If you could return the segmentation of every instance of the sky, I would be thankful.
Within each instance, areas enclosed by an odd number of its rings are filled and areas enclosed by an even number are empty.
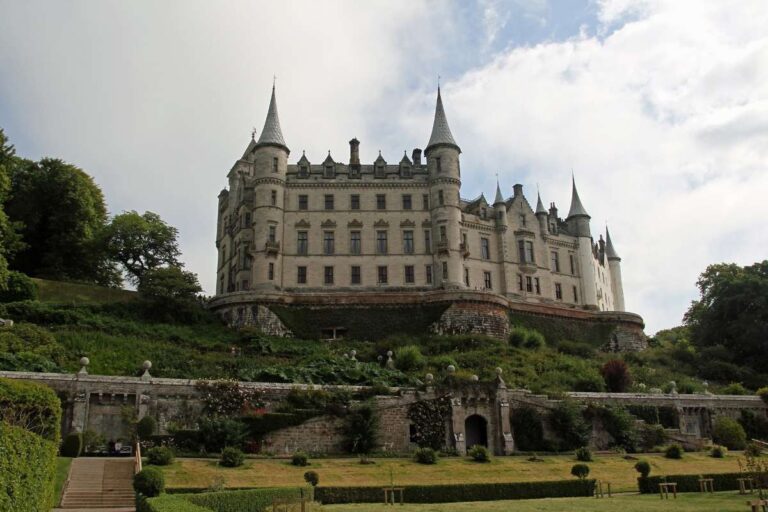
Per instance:
[[[451,130],[462,151],[462,197],[493,196],[497,173],[505,196],[520,182],[528,199],[535,200],[537,186],[545,203],[556,202],[561,212],[568,212],[572,171],[595,236],[608,225],[622,263],[626,308],[645,317],[648,334],[678,325],[697,292],[696,278],[710,263],[733,262],[743,265],[766,259],[768,240],[768,5],[765,0],[661,0],[287,1],[283,2],[175,0],[94,1],[0,1],[0,123],[21,157],[57,157],[82,167],[103,188],[111,215],[131,210],[156,212],[179,230],[183,260],[209,294],[214,291],[216,259],[215,239],[217,195],[226,184],[226,174],[264,121],[273,79],[284,136],[294,163],[305,150],[310,162],[321,162],[329,150],[340,161],[348,157],[348,140],[355,135],[361,142],[361,158],[372,162],[380,151],[389,162],[399,161],[403,151],[426,145],[431,127],[438,77]]]

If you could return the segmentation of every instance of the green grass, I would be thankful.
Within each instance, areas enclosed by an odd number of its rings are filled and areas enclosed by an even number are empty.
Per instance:
[[[55,496],[55,504],[58,505],[61,501],[64,485],[68,476],[72,458],[66,457],[58,457],[56,462],[55,485],[54,498]]]
[[[660,500],[659,495],[623,495],[605,499],[585,498],[557,498],[547,499],[438,504],[425,504],[421,505],[409,504],[394,507],[377,504],[328,505],[318,508],[324,512],[382,512],[395,509],[405,512],[506,512],[512,510],[516,512],[659,512],[673,511],[678,512],[739,512],[749,510],[745,502],[756,497],[741,496],[734,492],[709,495],[693,494],[679,494],[676,500]]]
[[[41,302],[64,304],[99,304],[132,301],[138,299],[138,294],[134,291],[77,283],[64,282],[33,278],[38,288],[38,297]]]

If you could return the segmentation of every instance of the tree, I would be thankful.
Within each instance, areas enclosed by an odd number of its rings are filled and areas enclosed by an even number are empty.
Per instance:
[[[102,192],[91,176],[75,166],[56,159],[46,158],[38,162],[16,159],[11,170],[11,196],[6,205],[6,212],[12,221],[22,224],[21,233],[26,247],[16,252],[11,261],[11,267],[30,275],[63,280],[76,280],[94,282],[102,284],[116,284],[117,275],[98,242],[97,236],[106,223],[107,211]]]
[[[365,456],[374,450],[378,446],[379,432],[379,418],[377,413],[371,404],[364,404],[359,407],[348,414],[342,426],[342,431],[345,447],[349,452]]]
[[[131,282],[138,285],[147,272],[164,266],[181,267],[178,258],[180,254],[177,240],[178,230],[167,224],[155,213],[145,212],[142,216],[135,211],[131,211],[115,216],[102,233],[104,244],[108,255],[123,266]]]
[[[690,329],[692,343],[700,350],[720,345],[732,355],[732,362],[763,374],[768,362],[768,259],[743,268],[735,264],[722,264],[710,265],[701,275],[697,283],[701,296],[699,300],[692,303],[683,320]]]
[[[632,379],[628,365],[625,361],[618,359],[614,359],[606,362],[601,369],[601,374],[605,382],[607,388],[609,392],[614,392],[619,393],[624,392],[632,385]]]
[[[202,290],[195,273],[183,270],[180,266],[170,266],[168,267],[150,269],[145,272],[139,284],[137,289],[144,297],[159,300],[188,301],[193,301]]]
[[[4,132],[0,127],[0,291],[5,290],[8,278],[8,257],[12,256],[15,251],[23,247],[15,225],[9,219],[4,210],[4,206],[10,196],[11,185],[10,176],[10,169],[16,160],[14,146],[10,145]]]

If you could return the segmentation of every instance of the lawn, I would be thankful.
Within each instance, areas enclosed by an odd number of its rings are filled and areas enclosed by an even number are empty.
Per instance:
[[[64,304],[96,304],[131,301],[138,299],[138,294],[133,291],[85,284],[32,278],[38,289],[38,297],[41,302]]]
[[[421,465],[405,458],[377,458],[372,465],[361,465],[356,458],[312,459],[309,467],[293,467],[286,459],[247,459],[243,467],[232,469],[218,467],[216,459],[178,459],[173,465],[163,469],[168,487],[196,487],[205,488],[222,478],[226,487],[257,487],[298,485],[303,482],[303,473],[310,469],[319,472],[321,486],[381,486],[389,484],[391,472],[395,485],[412,485],[538,481],[571,479],[570,469],[576,462],[573,456],[543,456],[544,462],[529,462],[525,456],[496,457],[488,464],[476,463],[467,458],[456,457],[441,459],[435,466]],[[660,453],[639,456],[652,464],[651,475],[718,473],[735,472],[739,470],[737,459],[740,455],[732,452],[726,459],[715,459],[703,453],[687,453],[682,460],[665,459]],[[600,455],[592,462],[588,463],[591,469],[590,477],[610,482],[615,492],[637,492],[637,473],[634,469],[635,460],[627,460],[621,455]]]
[[[530,500],[413,505],[390,507],[381,504],[358,504],[323,506],[318,509],[324,512],[343,512],[347,511],[364,512],[383,512],[387,510],[401,510],[405,512],[505,512],[511,510],[518,512],[558,512],[562,511],[575,512],[659,512],[663,511],[688,512],[698,511],[717,512],[738,512],[750,509],[745,505],[749,497],[741,496],[733,492],[710,495],[692,494],[680,494],[677,500],[661,501],[657,495],[624,495],[599,500],[594,498],[561,498]]]
[[[56,461],[55,485],[54,502],[57,506],[61,500],[64,485],[67,479],[72,459],[69,457],[58,457]]]

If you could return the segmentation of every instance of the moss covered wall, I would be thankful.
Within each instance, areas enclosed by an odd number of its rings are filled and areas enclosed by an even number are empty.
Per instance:
[[[530,314],[518,311],[510,311],[509,316],[511,326],[521,326],[539,331],[545,337],[548,346],[556,346],[562,341],[572,341],[584,343],[600,348],[610,345],[612,335],[618,327],[616,323],[582,320]]]

